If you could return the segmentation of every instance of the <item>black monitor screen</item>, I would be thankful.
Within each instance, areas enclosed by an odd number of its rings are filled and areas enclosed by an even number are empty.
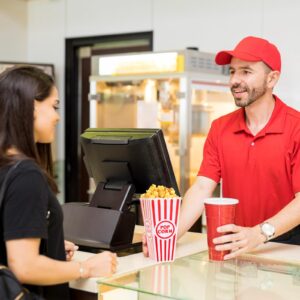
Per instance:
[[[178,196],[179,192],[171,163],[162,131],[158,129],[99,129],[89,128],[81,136],[81,141],[84,152],[84,158],[89,175],[94,179],[96,184],[103,183],[108,184],[116,184],[124,182],[133,184],[135,187],[135,193],[140,194],[145,192],[151,184],[162,185],[169,187],[173,187]]]

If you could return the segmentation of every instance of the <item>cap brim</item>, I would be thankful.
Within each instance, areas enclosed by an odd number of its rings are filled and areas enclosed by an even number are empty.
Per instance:
[[[224,65],[229,64],[231,60],[233,55],[232,56],[233,51],[222,51],[218,53],[217,54],[215,58],[215,60],[216,64],[220,65]]]
[[[254,56],[244,52],[232,51],[222,51],[216,54],[215,60],[216,64],[221,65],[225,65],[230,64],[232,57],[235,57],[242,60],[247,61],[261,61],[261,58]]]

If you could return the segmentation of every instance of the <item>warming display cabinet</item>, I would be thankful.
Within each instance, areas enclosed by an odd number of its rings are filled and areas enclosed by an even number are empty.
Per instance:
[[[128,54],[93,57],[92,68],[92,75],[90,79],[90,127],[103,128],[161,128],[164,134],[174,171],[181,194],[184,194],[195,178],[202,160],[203,145],[212,121],[216,118],[235,109],[235,105],[229,90],[227,68],[218,66],[214,62],[214,55],[193,50],[184,50],[182,51],[155,53]]]

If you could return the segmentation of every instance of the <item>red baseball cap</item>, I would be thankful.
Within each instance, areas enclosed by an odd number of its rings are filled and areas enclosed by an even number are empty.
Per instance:
[[[242,60],[247,61],[255,62],[256,61],[261,61],[268,65],[272,70],[281,71],[281,57],[277,47],[266,40],[258,37],[248,36],[240,41],[233,51],[225,50],[218,53],[215,58],[215,62],[219,65],[223,65],[230,64],[232,57],[235,57]]]

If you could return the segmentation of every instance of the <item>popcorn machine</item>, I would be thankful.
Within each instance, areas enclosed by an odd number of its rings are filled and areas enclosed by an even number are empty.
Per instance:
[[[90,127],[99,128],[159,128],[163,130],[172,164],[181,194],[185,193],[197,175],[202,159],[203,144],[211,124],[212,120],[236,108],[228,87],[228,81],[227,68],[223,66],[217,66],[214,62],[214,55],[193,50],[171,52],[127,54],[104,56],[94,56],[92,62],[92,74],[90,78]]]

